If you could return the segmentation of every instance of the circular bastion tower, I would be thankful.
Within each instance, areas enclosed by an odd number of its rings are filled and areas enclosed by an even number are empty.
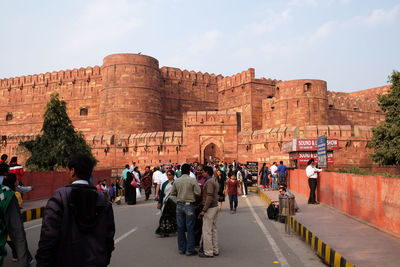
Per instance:
[[[162,131],[163,129],[161,112],[162,108],[160,88],[160,73],[158,60],[152,57],[138,54],[115,54],[105,57],[101,68],[103,88],[99,91],[99,109],[100,123],[99,128],[103,133],[112,134],[125,134],[149,132]]]
[[[328,125],[328,113],[327,115],[328,106],[327,85],[326,81],[311,79],[300,79],[298,80],[283,81],[276,84],[276,96],[275,105],[277,106],[276,111],[276,118],[279,118],[280,125],[292,126],[315,125]]]

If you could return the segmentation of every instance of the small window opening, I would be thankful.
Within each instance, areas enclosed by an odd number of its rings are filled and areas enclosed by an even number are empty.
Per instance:
[[[84,107],[86,108],[80,108],[80,116],[88,116],[88,108]]]
[[[11,121],[13,118],[13,114],[11,113],[7,113],[6,117],[6,121]]]
[[[304,86],[304,92],[309,92],[311,89],[311,83],[305,83]]]

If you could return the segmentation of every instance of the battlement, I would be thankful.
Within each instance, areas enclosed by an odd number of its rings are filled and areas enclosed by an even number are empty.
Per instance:
[[[373,134],[372,133],[371,126],[356,125],[352,127],[351,125],[312,125],[308,126],[288,127],[271,128],[247,132],[240,132],[238,135],[238,143],[244,144],[259,143],[274,141],[288,141],[297,138],[316,138],[319,136],[325,135],[329,138],[334,138],[347,140],[350,139],[371,139]]]
[[[225,77],[222,79],[218,81],[218,92],[231,89],[231,88],[244,86],[247,83],[249,83],[255,80],[255,70],[256,69],[252,68],[247,69],[249,70],[243,71],[234,75]]]
[[[48,85],[48,83],[57,83],[61,85],[66,82],[73,82],[73,83],[77,80],[81,80],[85,79],[89,82],[91,77],[99,77],[101,74],[101,69],[100,66],[90,67],[68,70],[55,71],[32,75],[0,79],[0,90],[5,88],[9,90],[16,88],[21,89],[28,86],[33,87],[40,85]]]
[[[170,79],[182,81],[189,81],[195,83],[193,84],[200,83],[206,83],[207,85],[212,84],[216,84],[219,79],[220,81],[223,77],[222,75],[210,74],[206,72],[206,73],[184,70],[178,69],[180,68],[166,67],[165,66],[160,69],[162,79]]]
[[[281,81],[276,84],[276,93],[275,95],[277,99],[282,98],[290,98],[303,96],[304,97],[313,97],[326,98],[327,90],[327,85],[326,81],[314,79],[297,79],[295,80]]]
[[[200,125],[214,125],[219,124],[223,125],[232,124],[236,124],[237,120],[237,113],[233,111],[225,110],[227,111],[190,111],[185,113],[184,120],[185,126]]]
[[[383,113],[383,112],[378,105],[377,100],[373,100],[369,98],[365,98],[357,96],[356,97],[347,95],[328,92],[328,101],[329,109],[337,109],[351,111],[370,112]]]
[[[234,75],[225,77],[222,79],[218,81],[218,92],[219,92],[235,88],[236,87],[240,87],[244,88],[244,85],[251,82],[260,83],[266,85],[275,85],[275,83],[279,81],[275,79],[266,78],[262,78],[256,79],[255,76],[255,69],[253,68],[249,68],[249,69],[241,72]]]
[[[377,95],[382,94],[387,94],[390,90],[392,85],[385,85],[387,86],[383,86],[367,89],[363,90],[349,93],[335,93],[338,94],[344,94],[348,96],[348,97],[355,98],[366,99],[374,101],[377,101]]]

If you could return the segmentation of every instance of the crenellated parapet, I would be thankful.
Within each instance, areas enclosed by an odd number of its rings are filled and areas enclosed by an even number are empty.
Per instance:
[[[278,81],[277,80],[268,78],[268,79],[264,78],[256,79],[255,76],[255,69],[253,68],[249,68],[249,69],[236,74],[231,76],[228,76],[218,80],[218,92],[222,92],[227,90],[231,90],[235,88],[240,88],[244,89],[245,85],[249,83],[255,83],[267,85],[271,86],[275,85]]]
[[[343,123],[353,125],[360,125],[377,126],[385,121],[385,115],[381,108],[378,105],[377,97],[375,93],[375,99],[370,96],[372,92],[376,92],[374,87],[374,90],[369,89],[365,94],[361,93],[356,94],[348,93],[344,93],[328,92],[328,110],[329,124],[338,124]],[[380,87],[379,89],[383,92],[389,87]]]
[[[46,87],[50,84],[56,84],[60,86],[67,83],[71,83],[74,84],[78,81],[85,81],[89,83],[91,79],[101,79],[101,70],[99,66],[95,66],[93,67],[89,67],[69,70],[65,70],[49,72],[43,74],[39,74],[23,76],[18,77],[1,79],[0,82],[0,89],[6,89],[10,91],[14,89],[21,90],[29,88],[34,88],[37,86],[44,86]]]
[[[237,113],[232,111],[197,111],[193,112],[186,112],[184,120],[185,127],[194,126],[199,126],[203,125],[205,126],[228,125],[236,125],[237,121]]]
[[[161,74],[161,78],[166,80],[170,79],[171,80],[177,80],[179,84],[180,83],[184,83],[188,82],[193,84],[191,85],[203,84],[203,83],[207,86],[209,86],[213,84],[216,84],[219,80],[223,79],[223,75],[218,75],[199,72],[184,70],[178,69],[180,68],[166,67],[165,66],[160,69]]]

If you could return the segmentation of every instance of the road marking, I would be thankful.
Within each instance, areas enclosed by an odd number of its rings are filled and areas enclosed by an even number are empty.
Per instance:
[[[36,228],[42,226],[42,224],[37,224],[39,225],[35,225],[30,227],[25,228],[25,230],[28,230]]]
[[[269,231],[268,231],[258,215],[255,212],[248,198],[246,198],[247,203],[252,213],[258,224],[265,236],[272,248],[282,267],[283,266],[289,266],[289,265],[286,259],[283,255],[281,251],[277,245],[275,241],[272,237]]]
[[[160,215],[161,213],[161,211],[159,211],[154,214],[156,215]]]
[[[120,237],[114,241],[114,244],[116,244],[131,234],[137,230],[137,227],[134,227],[133,229],[128,232],[124,234]]]

